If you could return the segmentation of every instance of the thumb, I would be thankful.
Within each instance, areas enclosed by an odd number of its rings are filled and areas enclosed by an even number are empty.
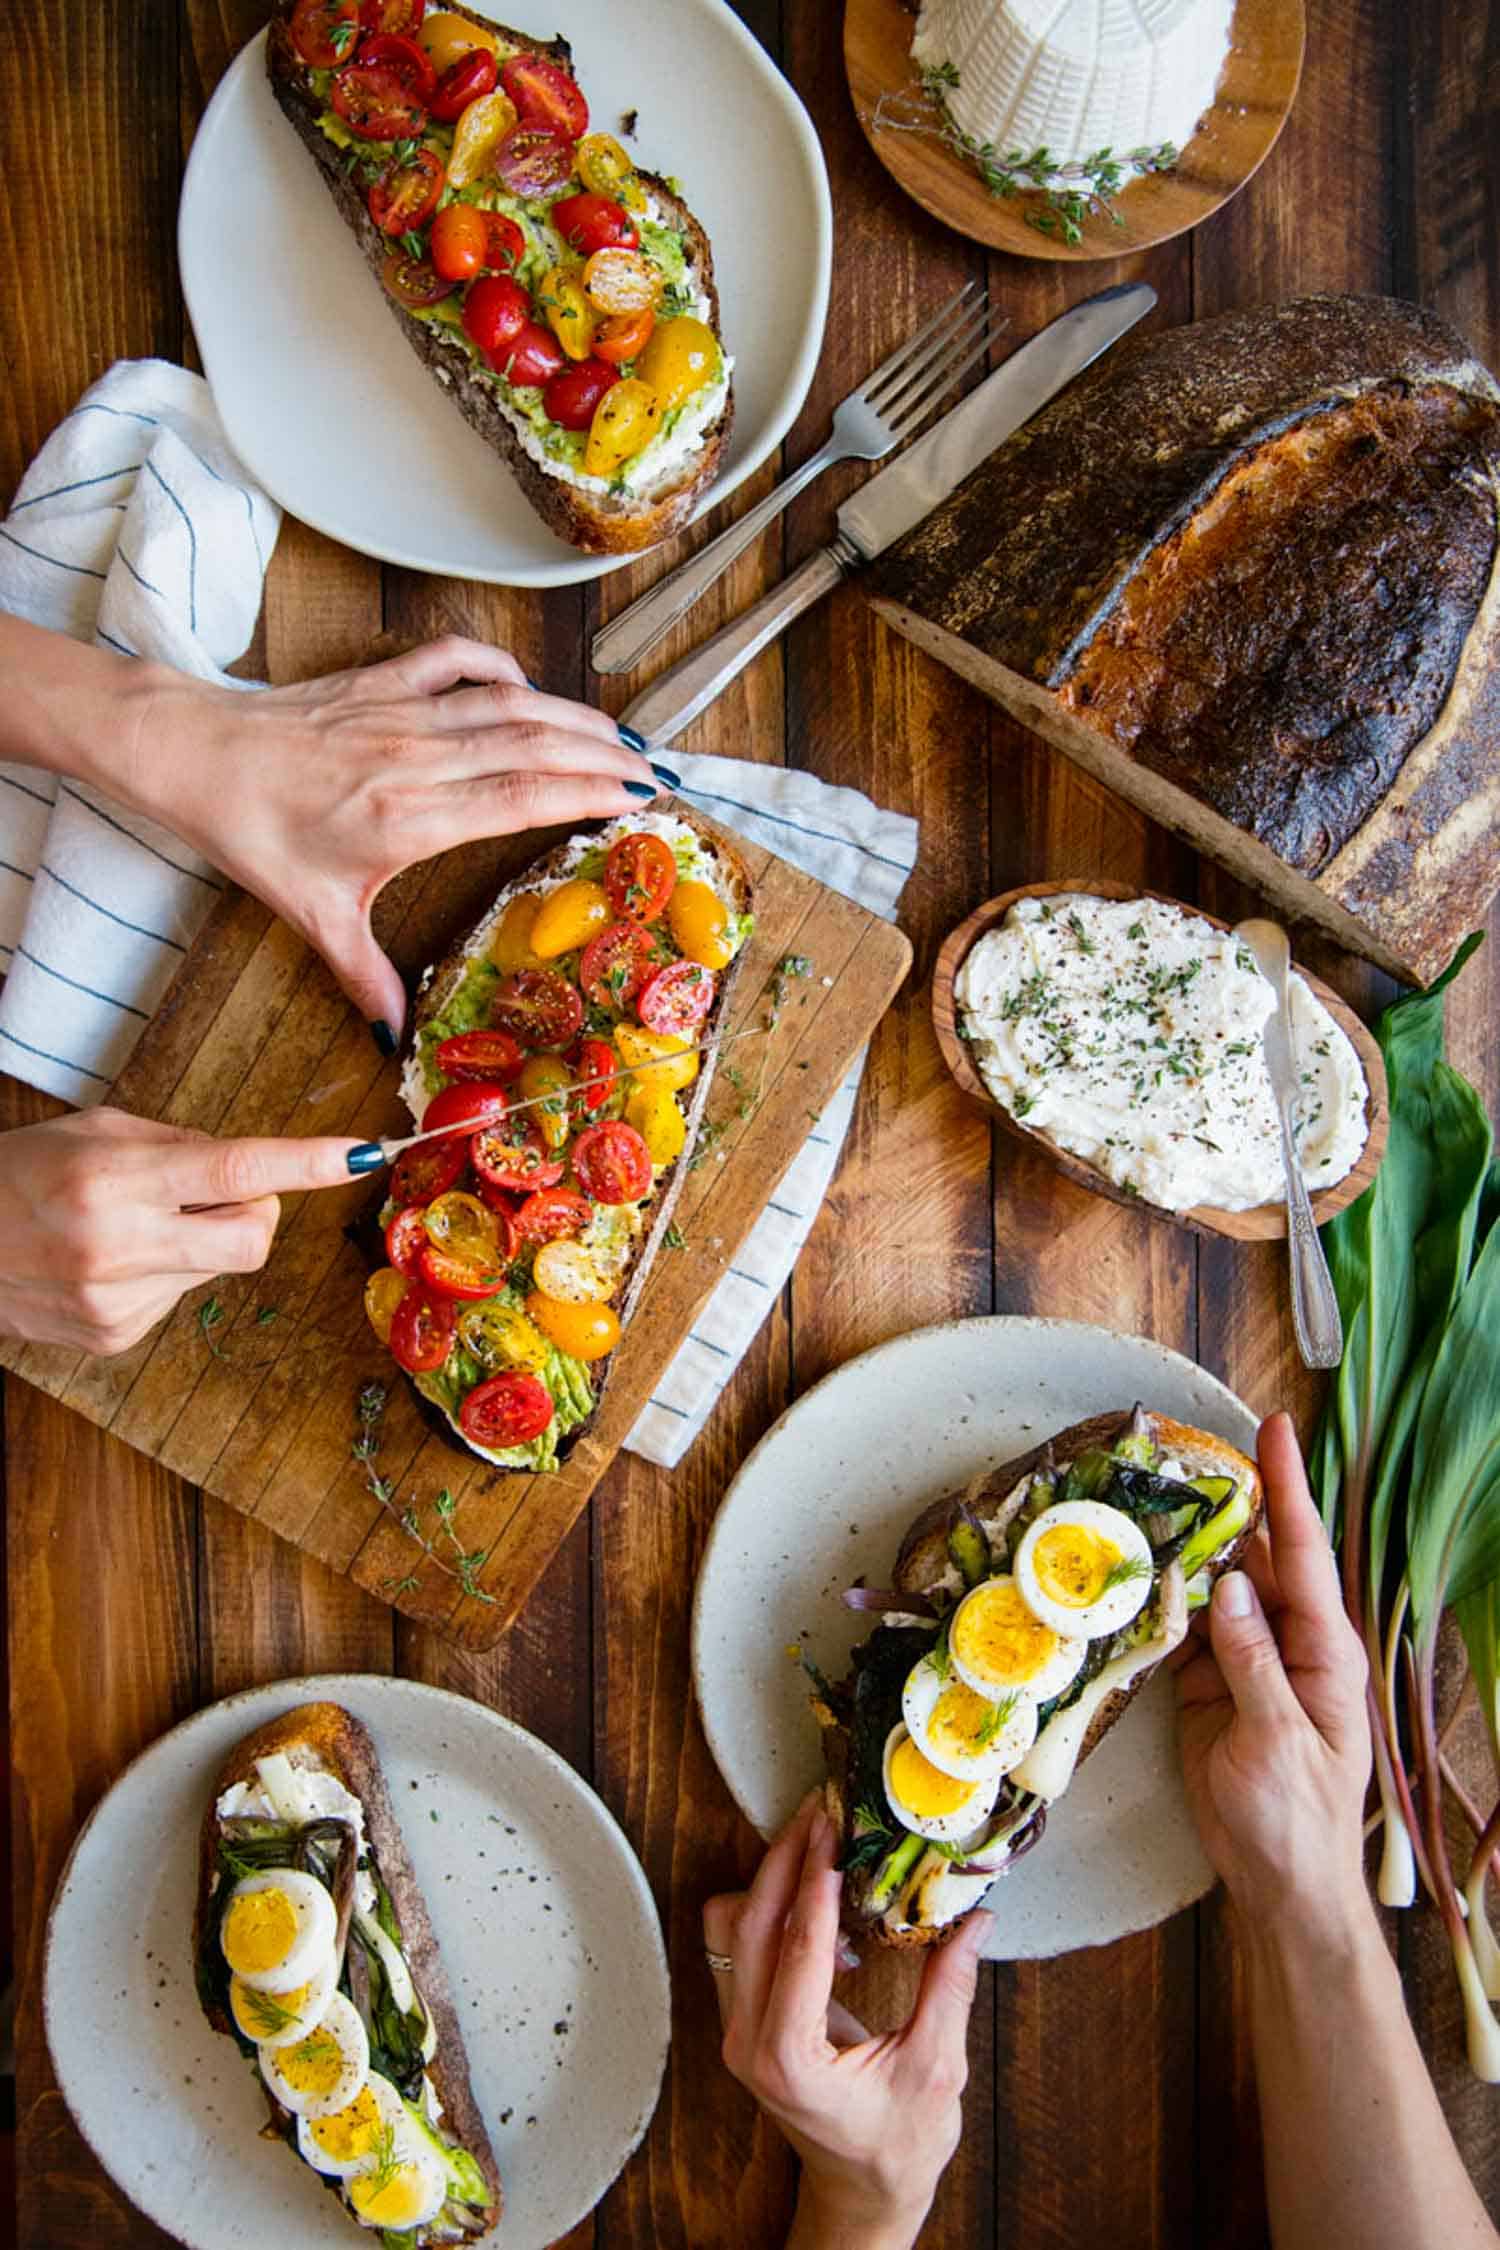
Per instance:
[[[375,941],[367,915],[306,934],[322,955],[349,1000],[375,1032],[377,1043],[386,1048],[381,1029],[389,1034],[391,1052],[398,1040],[406,1010],[406,996],[399,973]]]
[[[953,1938],[931,1954],[925,1969],[917,2003],[908,2031],[908,2043],[928,2069],[945,2060],[960,2073],[966,2068],[967,2026],[978,1985],[978,1966],[983,1946],[994,1921],[991,1913],[976,1908],[966,1918]]]
[[[1239,1717],[1254,1725],[1270,1725],[1301,1715],[1301,1709],[1285,1672],[1280,1651],[1250,1577],[1242,1571],[1228,1571],[1215,1584],[1210,1613],[1210,1635],[1215,1658]]]

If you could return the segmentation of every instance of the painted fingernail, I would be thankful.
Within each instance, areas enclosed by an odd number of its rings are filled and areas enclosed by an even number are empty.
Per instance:
[[[534,680],[528,675],[526,675],[526,684],[535,692],[543,692],[538,682]]]
[[[658,793],[657,787],[653,784],[643,782],[625,781],[623,786],[628,794],[643,800],[653,799]]]
[[[391,1027],[383,1020],[378,1019],[370,1022],[369,1029],[375,1044],[382,1055],[389,1057],[395,1054],[397,1047],[397,1040]]]
[[[1220,1580],[1216,1593],[1216,1603],[1221,1614],[1230,1619],[1242,1619],[1251,1613],[1253,1598],[1252,1589],[1248,1578],[1243,1572],[1231,1571]]]
[[[680,776],[668,767],[653,762],[651,771],[664,786],[671,789],[676,789],[680,787]]]
[[[647,747],[646,739],[635,730],[622,723],[617,722],[617,731],[622,742],[637,753],[644,754]]]
[[[363,1175],[383,1166],[387,1160],[381,1145],[377,1140],[356,1145],[348,1151],[346,1161],[349,1172],[353,1175]]]

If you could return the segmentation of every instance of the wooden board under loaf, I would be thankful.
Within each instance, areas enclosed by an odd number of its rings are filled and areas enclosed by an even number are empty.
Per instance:
[[[1423,309],[1386,299],[1324,296],[1233,314],[1122,345],[991,457],[872,573],[881,613],[1117,791],[1261,888],[1288,917],[1306,916],[1398,976],[1428,982],[1484,913],[1500,879],[1500,390],[1457,335]]]
[[[345,1233],[371,1199],[370,1182],[283,1199],[281,1224],[265,1271],[194,1292],[134,1350],[110,1361],[0,1338],[0,1363],[406,1612],[477,1648],[490,1647],[509,1626],[589,1498],[743,1240],[903,981],[912,951],[902,932],[782,861],[694,814],[699,825],[741,853],[755,888],[756,925],[722,1027],[731,1036],[767,1022],[769,979],[787,953],[807,956],[812,972],[788,987],[774,1030],[745,1038],[734,1053],[738,1077],[759,1096],[747,1117],[742,1090],[721,1073],[709,1094],[712,1153],[684,1179],[675,1217],[682,1244],[656,1257],[616,1355],[598,1415],[555,1475],[506,1474],[469,1457],[427,1427],[417,1399],[369,1328],[361,1305],[367,1265]],[[381,1063],[362,1024],[312,950],[252,898],[232,891],[213,914],[109,1098],[126,1110],[221,1135],[397,1133],[409,1129],[394,1063]],[[398,878],[376,901],[376,933],[410,982],[551,839],[532,836],[469,846]],[[351,1454],[359,1391],[373,1381],[387,1392],[374,1473],[391,1480],[394,1515],[370,1492],[368,1468]],[[449,1567],[433,1562],[398,1520],[408,1506]],[[457,1553],[476,1558],[466,1593],[452,1572]],[[447,1531],[434,1506],[445,1491],[453,1503]]]

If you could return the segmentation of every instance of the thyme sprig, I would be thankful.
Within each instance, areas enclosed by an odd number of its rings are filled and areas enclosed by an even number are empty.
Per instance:
[[[396,1499],[395,1480],[381,1474],[377,1467],[388,1395],[384,1385],[371,1381],[361,1386],[356,1399],[357,1429],[350,1447],[351,1457],[364,1468],[366,1489],[390,1518],[442,1574],[456,1581],[464,1595],[491,1606],[497,1598],[478,1583],[478,1574],[486,1558],[486,1549],[465,1550],[455,1528],[456,1500],[448,1487],[442,1488],[431,1503],[434,1525],[431,1535],[424,1529],[419,1505],[414,1499],[402,1507]],[[392,1596],[416,1590],[420,1582],[414,1571],[385,1579],[383,1591]]]

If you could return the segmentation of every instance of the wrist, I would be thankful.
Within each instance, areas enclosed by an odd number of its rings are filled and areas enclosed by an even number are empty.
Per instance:
[[[1267,1906],[1236,1899],[1236,1909],[1253,1982],[1284,1992],[1297,1988],[1319,1990],[1336,1981],[1356,1980],[1374,1970],[1390,1969],[1390,1958],[1375,1910],[1362,1878],[1312,1898],[1283,1896]]]
[[[912,2250],[929,2211],[934,2190],[930,2186],[912,2196],[896,2196],[842,2179],[817,2175],[804,2164],[800,2178],[794,2223],[786,2250]]]

